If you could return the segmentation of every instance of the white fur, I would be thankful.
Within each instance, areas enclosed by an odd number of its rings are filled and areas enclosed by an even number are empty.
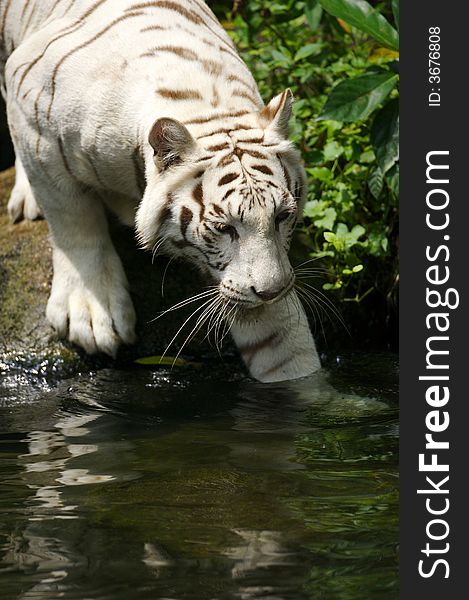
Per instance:
[[[276,210],[301,211],[304,200],[304,174],[297,153],[286,139],[292,94],[278,95],[265,110],[254,80],[210,10],[201,0],[182,0],[172,3],[131,0],[62,0],[45,9],[41,0],[1,2],[0,50],[9,121],[17,157],[17,180],[8,207],[12,220],[37,218],[42,211],[49,223],[53,250],[54,276],[46,315],[57,331],[90,352],[102,351],[114,356],[120,344],[134,342],[135,315],[127,289],[126,278],[109,236],[103,205],[110,207],[128,226],[136,223],[139,240],[150,248],[163,234],[176,241],[181,239],[181,210],[193,214],[184,233],[187,243],[180,251],[166,245],[167,249],[194,262],[218,284],[221,295],[233,302],[237,294],[249,309],[241,312],[231,332],[240,347],[255,343],[278,327],[282,332],[282,344],[274,349],[263,348],[250,362],[251,375],[265,381],[301,377],[319,369],[319,361],[303,309],[292,292],[273,304],[261,303],[252,290],[271,290],[288,285],[293,275],[287,254],[293,219],[274,229]],[[242,184],[224,205],[233,220],[236,208],[253,194],[268,198],[263,209],[260,204],[248,212],[243,223],[235,222],[239,235],[234,243],[225,235],[216,239],[221,252],[230,264],[222,270],[201,257],[202,230],[198,218],[200,206],[194,198],[194,176],[210,146],[225,144],[231,149],[247,147],[258,133],[266,144],[272,178],[280,184],[270,189],[268,178],[254,177],[257,159],[244,155]],[[149,142],[156,120],[165,116],[187,125],[168,140],[156,139],[172,145],[163,162]],[[221,153],[204,162],[204,201],[209,215],[209,203],[221,198],[220,174],[230,170],[217,167]],[[296,199],[287,189],[279,157],[285,162],[300,191]],[[168,193],[172,194],[171,217],[167,217]],[[206,137],[218,127],[227,131]],[[176,98],[168,90],[192,97]],[[196,122],[202,116],[213,120]]]

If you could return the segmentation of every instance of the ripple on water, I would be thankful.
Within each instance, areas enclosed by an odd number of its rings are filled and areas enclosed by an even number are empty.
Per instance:
[[[108,370],[84,374],[67,381],[33,387],[34,399],[19,389],[0,405],[0,570],[3,598],[127,600],[148,599],[254,598],[296,600],[315,598],[350,600],[368,598],[397,599],[397,432],[395,359],[362,357],[342,358],[329,374],[285,384],[260,385],[226,369],[221,373],[199,368],[186,371],[135,369],[126,371]]]

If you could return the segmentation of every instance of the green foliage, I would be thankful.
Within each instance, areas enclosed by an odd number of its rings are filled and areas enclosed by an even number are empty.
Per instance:
[[[398,50],[399,45],[397,32],[382,15],[365,0],[318,0],[323,8],[330,14],[343,20],[347,23],[366,33],[376,40],[380,44],[394,50]]]
[[[318,120],[332,119],[338,121],[351,122],[366,119],[387,97],[394,88],[399,76],[388,70],[381,69],[367,72],[363,75],[340,82],[331,92]]]
[[[399,181],[398,131],[399,125],[398,98],[398,33],[389,20],[399,21],[398,0],[381,3],[374,8],[364,0],[248,0],[236,3],[236,14],[230,13],[231,3],[212,3],[255,77],[265,101],[289,86],[296,98],[290,136],[302,151],[309,180],[304,226],[299,238],[304,247],[302,259],[318,259],[328,271],[327,281],[321,285],[340,301],[360,302],[366,297],[383,306],[382,315],[388,316],[395,305],[397,273],[397,208]]]

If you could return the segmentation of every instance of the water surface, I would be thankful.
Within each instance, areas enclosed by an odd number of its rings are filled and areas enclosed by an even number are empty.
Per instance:
[[[104,370],[57,383],[41,377],[6,370],[0,380],[0,595],[3,600],[18,599],[51,600],[58,598],[82,600],[183,599],[274,599],[380,600],[397,599],[397,461],[396,364],[393,355],[333,359],[326,373],[295,382],[264,385],[249,380],[228,365],[213,372],[209,368]]]

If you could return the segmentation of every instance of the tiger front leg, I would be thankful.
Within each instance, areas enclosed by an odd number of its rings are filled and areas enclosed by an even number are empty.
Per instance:
[[[295,379],[313,374],[321,368],[320,362],[315,345],[304,310],[294,290],[286,297],[273,304],[267,304],[251,313],[247,310],[242,319],[237,320],[231,328],[231,333],[235,342],[252,377],[264,383]]]
[[[16,223],[24,218],[32,221],[43,216],[37,204],[28,179],[20,159],[17,156],[15,162],[15,173],[16,171],[15,183],[9,199],[7,208],[10,219],[13,223]]]
[[[34,191],[43,209],[50,228],[53,253],[53,276],[51,292],[46,311],[47,318],[60,337],[66,337],[89,353],[104,352],[114,358],[121,343],[132,344],[136,338],[134,331],[136,316],[128,290],[128,283],[120,260],[112,244],[103,207],[99,199],[89,194],[85,194],[73,188],[66,194],[50,187],[36,186]]]

